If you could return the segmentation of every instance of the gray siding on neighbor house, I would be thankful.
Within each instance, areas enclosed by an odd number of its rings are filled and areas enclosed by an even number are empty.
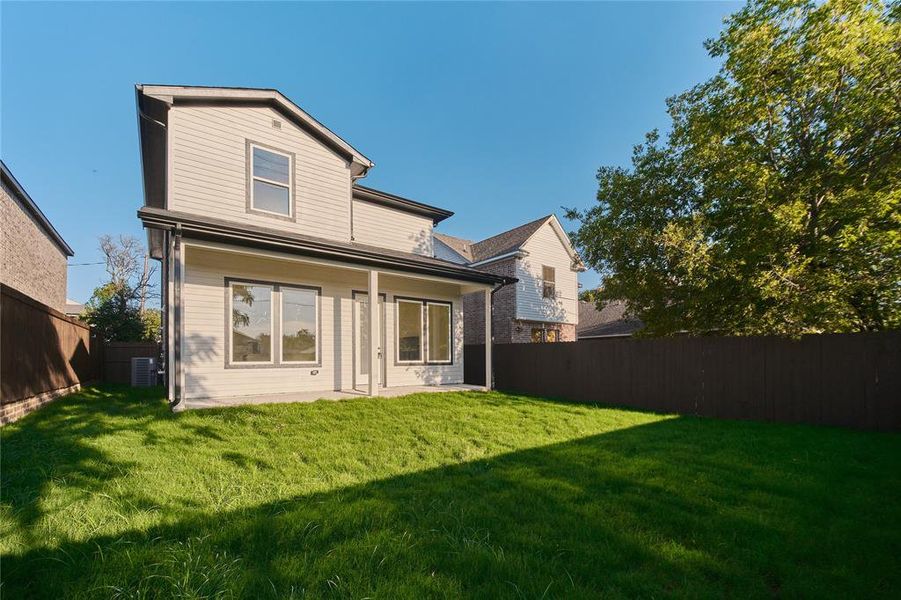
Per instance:
[[[2,242],[0,265],[0,282],[5,284],[48,306],[61,312],[65,310],[67,277],[67,257],[60,247],[51,239],[40,224],[26,209],[14,192],[4,181],[0,195],[0,235]]]

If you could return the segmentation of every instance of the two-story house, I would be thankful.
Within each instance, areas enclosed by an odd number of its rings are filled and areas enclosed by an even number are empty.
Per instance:
[[[434,257],[433,226],[452,215],[450,211],[360,185],[374,163],[276,90],[139,85],[136,89],[145,201],[138,214],[148,232],[150,254],[162,262],[165,348],[169,395],[173,406],[190,406],[192,400],[347,390],[377,395],[380,387],[463,383],[463,295],[475,293],[490,301],[492,290],[513,282],[511,277]],[[484,360],[490,373],[490,347]]]
[[[517,279],[517,284],[498,289],[494,295],[491,327],[494,343],[509,343],[575,341],[578,321],[578,272],[586,270],[556,216],[549,215],[478,242],[438,233],[434,234],[435,256],[511,279]],[[465,332],[465,343],[482,344],[485,340],[485,297],[471,293],[464,298],[465,321],[470,325]]]

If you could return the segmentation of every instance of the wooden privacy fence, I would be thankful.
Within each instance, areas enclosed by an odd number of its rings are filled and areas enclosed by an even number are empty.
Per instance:
[[[55,392],[101,378],[101,352],[98,342],[92,339],[90,328],[81,322],[36,301],[18,291],[0,284],[0,403],[6,405],[39,395]]]
[[[161,349],[159,343],[153,342],[106,342],[104,352],[103,378],[105,382],[124,384],[131,384],[131,359],[137,357],[150,357],[155,358],[159,361]]]
[[[602,404],[712,417],[832,425],[874,430],[901,431],[901,331],[866,334],[837,334],[808,336],[795,340],[773,337],[681,337],[654,339],[610,339],[551,344],[496,344],[494,352],[494,383],[499,390]],[[479,352],[484,352],[484,346],[466,346],[464,358],[468,383],[481,383],[474,379]]]

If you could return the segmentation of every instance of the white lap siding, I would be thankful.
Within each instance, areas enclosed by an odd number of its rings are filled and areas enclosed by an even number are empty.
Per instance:
[[[576,324],[578,320],[578,285],[577,272],[572,269],[572,260],[556,231],[549,223],[545,223],[526,243],[523,248],[528,254],[517,262],[515,275],[519,281],[516,285],[516,318],[521,320]],[[542,266],[554,267],[555,273],[556,298],[543,298]]]
[[[170,156],[169,209],[234,221],[239,224],[249,224],[346,242],[350,241],[351,176],[347,161],[295,125],[274,109],[265,107],[211,106],[176,106],[169,111],[169,152]],[[270,148],[294,155],[294,207],[296,219],[288,220],[247,212],[247,141],[256,142]],[[273,121],[280,122],[280,128],[273,127]]]
[[[355,199],[353,203],[353,234],[355,242],[427,256],[432,256],[433,251],[432,230],[432,220],[429,218]]]
[[[183,302],[184,320],[183,364],[185,397],[189,399],[349,389],[353,388],[353,290],[366,291],[368,282],[364,272],[187,246]],[[380,292],[387,294],[386,317],[387,386],[451,383],[463,383],[462,347],[463,332],[462,299],[457,285],[415,280],[384,274],[380,277]],[[260,367],[226,367],[226,337],[228,333],[226,278],[320,287],[319,366]],[[454,363],[450,365],[395,365],[395,296],[411,296],[452,302],[455,331]]]

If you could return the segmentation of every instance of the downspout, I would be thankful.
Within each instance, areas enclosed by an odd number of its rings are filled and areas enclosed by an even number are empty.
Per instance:
[[[514,284],[518,282],[518,278],[505,278],[501,284],[492,289],[489,295],[491,307],[490,306],[491,321],[492,319],[491,330],[492,337],[491,342],[491,353],[492,375],[494,374],[495,356],[494,331],[495,333],[494,320],[494,294],[508,285]],[[486,385],[491,387],[489,388],[494,391],[494,383],[493,378],[491,382],[486,381]]]
[[[181,225],[177,224],[174,231],[174,259],[173,263],[174,273],[173,282],[174,286],[173,295],[173,317],[174,321],[173,332],[173,352],[174,362],[173,385],[174,389],[173,398],[170,408],[174,411],[182,409],[182,388],[181,384],[182,364],[181,348],[182,342],[182,289],[181,282],[183,277],[181,255],[183,250],[181,242],[182,234]]]
[[[169,369],[169,329],[170,317],[169,294],[169,271],[170,233],[166,230],[162,231],[165,250],[163,259],[161,262],[162,298],[161,305],[161,346],[162,350],[160,358],[161,359],[158,370],[158,376],[161,376],[166,388],[167,396],[170,390]]]

